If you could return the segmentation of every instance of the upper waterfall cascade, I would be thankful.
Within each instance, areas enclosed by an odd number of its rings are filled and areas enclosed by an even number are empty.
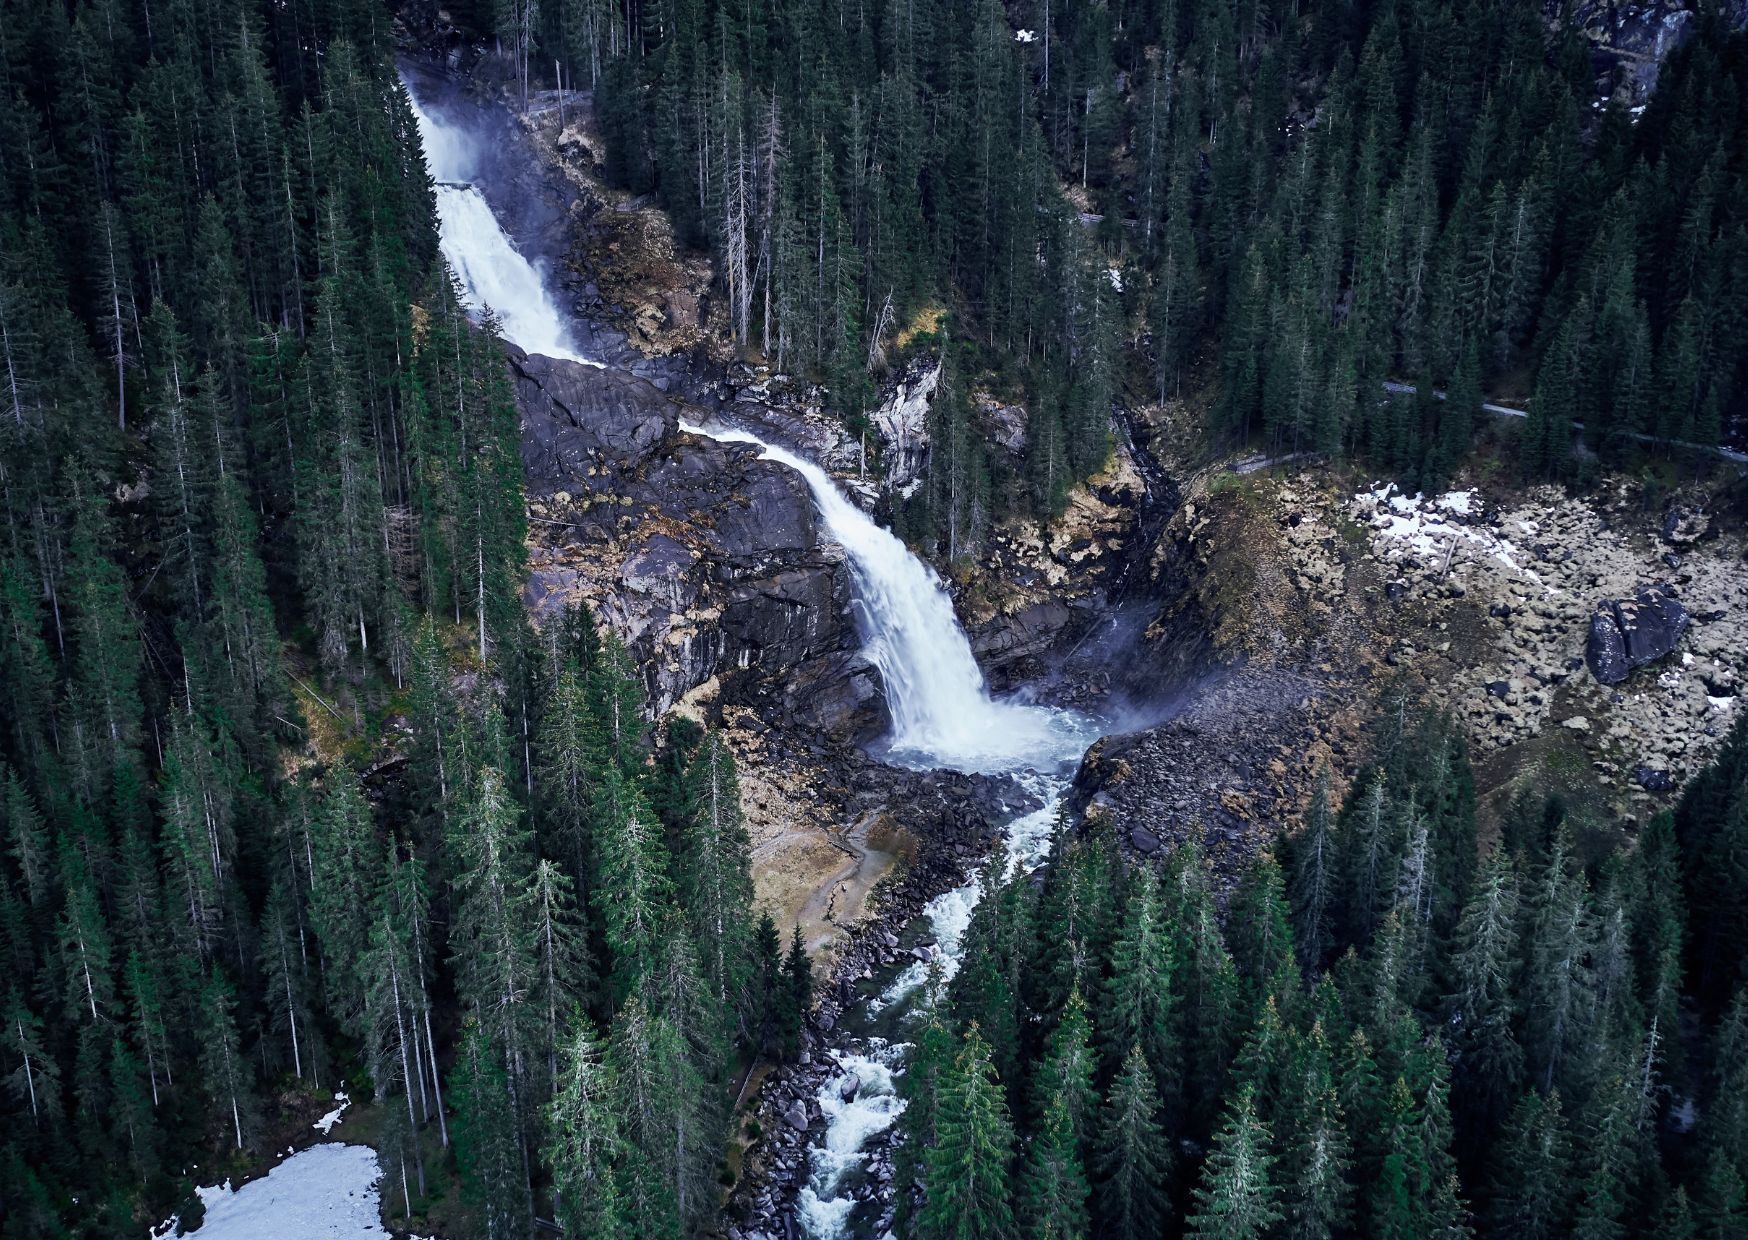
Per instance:
[[[600,366],[580,353],[540,271],[519,251],[504,232],[486,199],[472,182],[478,171],[472,138],[464,131],[442,123],[414,98],[413,108],[435,189],[441,247],[461,285],[469,309],[478,312],[488,309],[498,317],[502,335],[528,352]]]

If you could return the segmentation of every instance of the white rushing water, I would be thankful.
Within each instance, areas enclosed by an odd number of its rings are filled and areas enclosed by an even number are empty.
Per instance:
[[[828,536],[843,546],[851,568],[858,624],[867,656],[881,674],[894,727],[888,758],[908,766],[1010,774],[1042,804],[1008,824],[1004,832],[1010,867],[1033,870],[1048,852],[1052,825],[1074,763],[1095,736],[1094,721],[1071,712],[992,698],[945,588],[933,570],[845,495],[822,467],[740,429],[686,427],[722,441],[758,444],[764,456],[796,470],[808,484]],[[569,329],[538,269],[521,254],[475,186],[476,157],[468,134],[433,117],[415,102],[415,112],[437,189],[442,248],[475,309],[489,306],[499,317],[504,335],[525,350],[580,361]],[[849,1234],[858,1202],[852,1178],[867,1162],[870,1143],[889,1131],[905,1106],[895,1090],[907,1044],[867,1035],[830,1051],[838,1069],[815,1098],[826,1124],[809,1153],[809,1176],[796,1201],[796,1220],[805,1233],[820,1240],[836,1240]],[[983,890],[975,878],[934,898],[924,909],[940,975],[948,979],[958,970],[962,940]],[[928,965],[910,965],[864,1007],[869,1018],[910,999],[928,977]]]
[[[528,352],[599,366],[580,352],[540,270],[521,253],[505,233],[486,199],[472,182],[478,171],[478,154],[471,136],[462,129],[442,123],[413,97],[413,108],[435,189],[441,247],[459,281],[468,307],[477,313],[489,309],[498,317],[502,336]]]
[[[828,534],[845,548],[854,578],[855,602],[869,660],[880,670],[893,722],[891,757],[910,766],[990,772],[1049,769],[1080,755],[1088,742],[1086,720],[1058,709],[993,700],[945,589],[933,570],[846,496],[819,465],[742,430],[689,427],[723,441],[759,444],[765,457],[790,466],[807,481]]]
[[[796,1200],[796,1219],[803,1233],[815,1240],[841,1240],[850,1235],[858,1202],[845,1181],[868,1161],[868,1145],[887,1131],[905,1107],[895,1095],[895,1077],[903,1075],[903,1061],[894,1062],[892,1051],[909,1046],[870,1036],[831,1053],[843,1073],[828,1079],[814,1096],[825,1123],[824,1135],[809,1150],[809,1176]],[[865,1000],[862,1010],[870,1020],[893,1008],[906,1020],[918,1014],[913,1002],[933,973],[943,987],[960,969],[964,937],[983,893],[980,877],[974,875],[970,880],[931,899],[922,911],[934,944],[930,961],[909,963],[880,993]],[[1033,871],[1047,857],[1066,776],[1062,768],[1024,771],[1018,781],[1044,801],[1039,808],[1014,819],[1003,831],[1008,873]],[[854,1076],[861,1086],[851,1102],[843,1102],[844,1075]]]
[[[967,883],[937,895],[923,907],[923,915],[928,919],[935,947],[930,962],[915,961],[902,970],[883,991],[865,1002],[870,1017],[913,996],[927,979],[932,964],[937,969],[942,983],[950,982],[959,970],[963,937],[983,893],[980,876],[973,876]],[[1021,782],[1044,799],[1042,806],[1009,822],[1003,834],[1008,856],[1007,872],[1010,876],[1017,869],[1029,874],[1047,858],[1065,779],[1060,774],[1030,773]]]
[[[826,1122],[825,1138],[810,1151],[809,1178],[797,1197],[797,1216],[804,1232],[812,1236],[839,1236],[846,1230],[857,1200],[841,1191],[850,1172],[866,1164],[868,1142],[892,1127],[907,1104],[896,1094],[896,1078],[909,1045],[870,1037],[864,1050],[834,1050],[830,1055],[841,1071],[828,1080],[817,1098]],[[854,1090],[850,1097],[845,1097],[847,1085]]]

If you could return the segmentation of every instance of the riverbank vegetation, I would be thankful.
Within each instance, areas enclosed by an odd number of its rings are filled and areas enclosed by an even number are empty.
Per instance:
[[[1134,1238],[1569,1236],[1734,1237],[1748,1227],[1748,988],[1743,965],[1748,936],[1737,896],[1748,852],[1748,727],[1740,726],[1717,760],[1628,847],[1531,782],[1521,787],[1483,847],[1464,741],[1447,721],[1398,711],[1375,724],[1372,756],[1338,806],[1321,786],[1298,830],[1261,854],[1222,901],[1198,847],[1187,843],[1160,867],[1130,864],[1108,834],[1063,833],[1038,884],[990,860],[958,975],[937,990],[906,1073],[900,1175],[902,1233],[923,1238],[1092,1235]]]

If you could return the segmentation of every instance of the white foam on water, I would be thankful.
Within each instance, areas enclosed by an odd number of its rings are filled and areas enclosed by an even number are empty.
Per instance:
[[[489,309],[498,317],[502,335],[525,351],[599,367],[600,363],[579,353],[567,321],[552,298],[544,274],[515,247],[480,191],[471,182],[477,172],[477,156],[471,135],[438,119],[413,98],[413,109],[435,188],[441,248],[459,282],[468,308],[478,314]]]
[[[807,1235],[833,1240],[843,1235],[857,1201],[852,1196],[837,1194],[849,1172],[867,1162],[866,1146],[871,1139],[891,1128],[907,1104],[897,1096],[895,1068],[908,1045],[871,1038],[865,1051],[835,1050],[831,1056],[841,1070],[823,1084],[815,1096],[825,1121],[824,1140],[809,1151],[809,1178],[797,1196],[798,1221]],[[842,1087],[852,1077],[857,1083],[856,1096],[845,1102]]]

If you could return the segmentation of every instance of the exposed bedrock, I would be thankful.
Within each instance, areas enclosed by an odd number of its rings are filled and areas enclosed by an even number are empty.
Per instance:
[[[849,575],[839,548],[820,539],[813,501],[798,474],[760,458],[752,446],[720,443],[679,429],[683,405],[639,377],[524,353],[510,348],[531,514],[528,602],[539,619],[575,600],[588,600],[611,629],[625,637],[645,675],[652,706],[660,712],[714,679],[724,703],[751,706],[772,721],[815,727],[835,739],[864,740],[884,730],[885,710],[877,676],[863,658],[849,608]]]

